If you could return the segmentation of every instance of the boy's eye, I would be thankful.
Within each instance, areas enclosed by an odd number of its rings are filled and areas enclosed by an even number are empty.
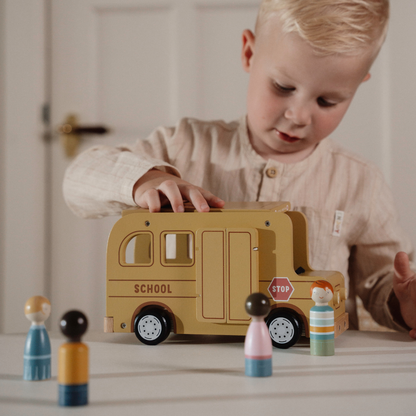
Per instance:
[[[296,89],[292,87],[286,87],[279,84],[275,82],[274,85],[277,91],[284,93],[288,93],[293,91]]]
[[[321,97],[320,96],[317,100],[319,106],[324,107],[332,107],[336,105],[337,103],[332,102],[328,101],[325,99]]]

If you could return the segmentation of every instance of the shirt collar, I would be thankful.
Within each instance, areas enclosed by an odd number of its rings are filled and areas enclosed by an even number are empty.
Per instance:
[[[284,163],[272,159],[266,160],[255,151],[250,142],[248,134],[247,121],[247,115],[240,117],[239,137],[240,135],[241,144],[247,155],[253,162],[254,164],[262,169],[268,166],[274,166],[280,169],[279,171],[293,174],[302,172],[308,167],[320,162],[322,156],[331,145],[332,140],[328,138],[322,140],[310,155],[301,161],[293,163]]]

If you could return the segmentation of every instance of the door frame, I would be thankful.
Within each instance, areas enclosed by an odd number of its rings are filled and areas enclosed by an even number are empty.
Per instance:
[[[0,227],[0,333],[27,332],[28,322],[24,315],[24,304],[29,297],[36,295],[48,296],[48,261],[47,257],[48,231],[47,185],[45,180],[48,170],[48,145],[44,138],[45,130],[42,112],[48,97],[47,45],[48,21],[50,0],[0,0],[0,146]]]

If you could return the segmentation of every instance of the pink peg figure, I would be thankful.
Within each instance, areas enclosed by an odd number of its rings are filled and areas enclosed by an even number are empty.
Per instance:
[[[310,291],[311,291],[311,297],[315,304],[310,310],[310,351],[311,355],[320,356],[330,356],[334,355],[334,310],[327,304],[333,299],[333,287],[329,282],[322,280],[318,280],[312,284]]]
[[[51,305],[48,299],[42,296],[34,296],[27,300],[25,307],[25,314],[28,320],[32,323],[27,336],[24,351],[24,358],[23,379],[31,381],[51,379],[51,349],[49,337],[44,324],[50,315],[51,311]]]
[[[270,311],[270,304],[267,296],[261,293],[254,293],[248,296],[245,305],[245,310],[252,319],[247,332],[245,340],[245,375],[253,377],[267,377],[272,375],[272,344],[268,328],[264,320]]]

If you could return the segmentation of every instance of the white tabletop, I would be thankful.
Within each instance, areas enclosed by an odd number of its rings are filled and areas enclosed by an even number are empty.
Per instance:
[[[90,404],[82,408],[60,408],[57,404],[57,349],[63,341],[59,334],[51,334],[52,354],[52,380],[37,382],[22,381],[23,351],[26,335],[0,335],[0,416],[25,415],[65,415],[69,414],[126,416],[161,415],[260,415],[262,410],[271,415],[337,415],[376,415],[397,416],[416,415],[416,344],[406,334],[392,333],[371,333],[348,331],[336,340],[335,357],[311,357],[307,346],[295,346],[290,350],[273,350],[273,376],[268,378],[249,378],[244,375],[244,337],[184,336],[172,335],[166,342],[154,347],[140,344],[133,334],[88,334],[85,339],[90,348],[90,377],[89,388]]]

